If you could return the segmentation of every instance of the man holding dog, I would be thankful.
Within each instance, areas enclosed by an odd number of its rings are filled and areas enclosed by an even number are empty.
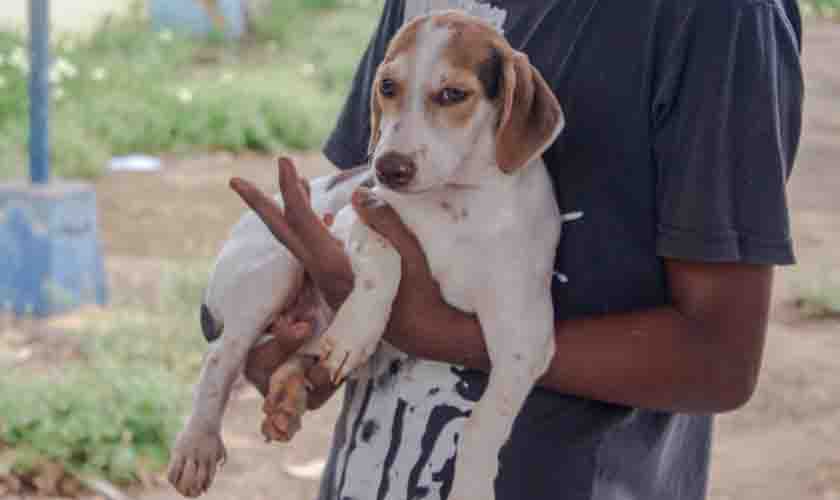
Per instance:
[[[555,269],[569,278],[554,282],[557,354],[527,403],[502,454],[496,493],[499,500],[539,499],[590,500],[700,500],[705,495],[713,414],[738,408],[750,398],[758,377],[769,311],[773,266],[794,263],[784,188],[798,147],[803,89],[799,60],[801,34],[796,2],[785,0],[716,0],[609,2],[604,0],[490,1],[490,10],[504,17],[505,34],[514,47],[526,53],[547,79],[564,109],[568,126],[543,159],[554,179],[561,211],[583,210],[585,220],[564,226]],[[480,395],[489,364],[478,321],[445,304],[418,243],[389,207],[370,202],[364,190],[354,196],[354,206],[368,224],[392,241],[403,257],[403,277],[384,345],[373,358],[392,360],[379,378],[362,386],[350,382],[322,487],[321,500],[342,500],[370,490],[379,498],[445,498],[452,478],[452,446],[446,446],[464,403]],[[321,264],[310,266],[308,273],[333,305],[341,304],[352,286],[352,273],[342,249],[311,210],[293,165],[281,162],[280,182],[287,208],[284,214],[254,189],[239,192],[279,233],[301,239]],[[372,79],[389,41],[411,11],[422,10],[423,0],[387,0],[380,23],[360,66],[346,105],[324,153],[340,169],[365,164],[370,131],[369,106]],[[265,393],[269,374],[312,332],[290,316],[275,324],[275,340],[253,350],[247,375]],[[411,418],[414,404],[439,394],[417,394],[410,382],[412,372],[455,382],[452,400],[441,399],[426,418]],[[335,391],[323,375],[313,369],[311,407],[317,407]]]

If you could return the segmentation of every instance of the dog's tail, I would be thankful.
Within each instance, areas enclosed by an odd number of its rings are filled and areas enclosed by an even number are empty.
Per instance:
[[[222,322],[215,319],[210,311],[209,307],[205,304],[202,304],[200,310],[200,321],[202,332],[208,343],[211,343],[219,338],[223,331],[224,326]]]

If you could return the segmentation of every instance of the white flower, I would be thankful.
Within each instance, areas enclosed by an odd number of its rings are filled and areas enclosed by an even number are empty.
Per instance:
[[[60,45],[61,50],[68,53],[74,51],[76,44],[75,40],[69,39],[65,39],[67,40],[62,41]]]
[[[235,77],[235,76],[232,72],[226,71],[228,72],[225,72],[221,75],[220,80],[224,83],[229,83],[233,81]]]
[[[13,66],[18,68],[23,73],[28,73],[29,69],[29,62],[25,52],[22,47],[16,47],[11,53],[9,57],[9,63]]]
[[[158,37],[161,42],[168,43],[172,41],[173,41],[174,37],[172,30],[166,29],[159,32]]]
[[[52,97],[57,101],[62,100],[66,94],[62,87],[55,87],[52,93]]]
[[[56,85],[60,83],[62,79],[62,75],[54,65],[49,70],[49,80],[52,85]]]
[[[183,103],[190,103],[193,99],[193,94],[188,88],[182,88],[177,91],[176,95],[179,100]]]
[[[52,84],[56,85],[66,78],[75,78],[78,74],[78,68],[66,59],[59,57],[49,69],[49,79]]]
[[[78,75],[78,71],[77,67],[68,60],[64,58],[58,58],[55,63],[55,65],[60,73],[64,76],[70,78],[74,78]]]
[[[304,77],[309,77],[313,75],[316,71],[316,68],[314,64],[310,63],[304,63],[301,68],[301,72]]]
[[[107,76],[107,70],[103,67],[96,67],[91,73],[91,79],[95,81],[100,81],[104,80]]]

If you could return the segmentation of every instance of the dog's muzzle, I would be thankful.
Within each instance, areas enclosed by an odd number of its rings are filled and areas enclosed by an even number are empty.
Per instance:
[[[394,152],[389,152],[378,158],[375,163],[376,178],[383,186],[393,189],[397,189],[405,187],[412,182],[416,174],[417,168],[413,159],[406,155]]]

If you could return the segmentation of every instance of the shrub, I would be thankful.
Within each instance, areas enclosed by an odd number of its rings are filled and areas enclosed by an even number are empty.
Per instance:
[[[318,147],[334,122],[356,64],[372,31],[378,9],[374,7],[335,7],[337,0],[276,0],[263,21],[257,39],[237,45],[225,45],[217,41],[188,39],[169,32],[153,33],[137,18],[119,19],[105,24],[87,40],[59,39],[53,49],[51,118],[52,168],[58,177],[91,178],[101,174],[111,154],[183,152],[211,150],[276,152],[285,149],[303,150]],[[28,133],[27,58],[20,34],[0,31],[0,179],[24,176]]]
[[[197,375],[205,345],[198,328],[197,313],[207,276],[207,262],[170,268],[162,281],[159,304],[149,310],[130,308],[118,309],[83,326],[78,331],[65,333],[78,341],[79,358],[55,367],[45,376],[18,372],[0,378],[0,478],[9,473],[22,478],[32,477],[45,464],[55,464],[76,477],[103,477],[118,483],[131,483],[166,466],[169,456],[169,447],[181,425],[181,417],[190,406],[190,388]]]

